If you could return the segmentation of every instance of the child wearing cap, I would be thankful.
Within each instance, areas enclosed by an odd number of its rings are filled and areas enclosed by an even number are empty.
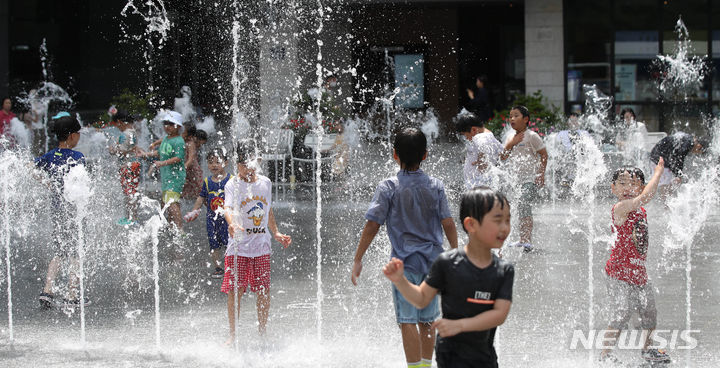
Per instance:
[[[35,166],[46,174],[49,180],[46,181],[52,192],[51,199],[51,218],[53,225],[53,241],[55,248],[54,256],[49,264],[44,287],[39,299],[41,306],[45,308],[51,308],[56,302],[53,289],[53,284],[63,260],[67,259],[70,263],[69,291],[65,303],[78,306],[79,302],[77,287],[79,279],[77,274],[78,262],[76,245],[78,240],[78,230],[73,219],[76,210],[73,205],[64,199],[62,195],[64,190],[64,177],[73,166],[85,164],[85,158],[83,154],[72,149],[79,143],[81,126],[77,119],[66,112],[61,112],[53,117],[52,132],[56,135],[59,142],[57,148],[53,149],[34,160]],[[89,301],[85,300],[86,306]]]
[[[244,140],[237,145],[237,175],[231,178],[225,186],[224,215],[228,225],[229,240],[225,256],[225,271],[221,291],[228,294],[227,306],[230,335],[226,345],[232,344],[235,339],[235,317],[236,303],[239,318],[239,305],[241,296],[248,288],[257,295],[258,331],[264,335],[269,314],[270,302],[270,270],[271,238],[275,239],[286,248],[291,244],[292,238],[279,232],[272,209],[272,182],[265,176],[255,173],[259,165],[254,141]]]
[[[152,150],[156,145],[159,149],[142,153],[141,156],[146,157],[157,157],[158,159],[152,163],[148,171],[149,175],[159,168],[160,174],[163,206],[169,203],[168,210],[168,220],[173,224],[180,233],[182,233],[182,217],[180,203],[181,192],[185,182],[186,174],[184,163],[185,153],[185,144],[183,139],[180,135],[183,126],[181,113],[173,111],[168,111],[161,118],[164,130],[167,135],[161,140],[154,142],[150,147]],[[176,258],[181,258],[176,253]]]

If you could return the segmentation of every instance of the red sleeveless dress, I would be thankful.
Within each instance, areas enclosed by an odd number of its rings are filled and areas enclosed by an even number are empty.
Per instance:
[[[641,207],[637,210],[628,214],[627,220],[619,227],[613,226],[613,232],[617,232],[617,239],[611,251],[610,257],[606,264],[605,271],[610,277],[635,285],[646,285],[648,278],[645,265],[648,246],[648,229],[647,218],[645,209]],[[611,211],[614,225],[614,206]]]

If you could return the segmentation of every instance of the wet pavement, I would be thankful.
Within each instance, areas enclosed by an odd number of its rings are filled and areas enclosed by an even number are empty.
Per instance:
[[[293,236],[293,245],[286,249],[273,242],[272,269],[272,303],[268,334],[262,338],[256,333],[255,296],[246,294],[242,302],[238,349],[223,346],[227,336],[226,297],[219,290],[221,280],[210,279],[204,223],[198,220],[185,229],[192,236],[184,243],[186,258],[180,265],[169,261],[171,243],[163,233],[160,238],[160,345],[156,347],[151,240],[129,240],[131,232],[111,223],[120,213],[116,205],[106,210],[109,219],[89,227],[86,292],[94,303],[86,308],[86,345],[81,347],[79,311],[41,310],[37,299],[51,254],[45,246],[49,229],[13,234],[11,249],[13,341],[9,340],[6,276],[2,280],[3,295],[0,299],[0,363],[8,367],[59,366],[223,367],[227,366],[262,367],[298,366],[303,367],[402,367],[404,358],[399,331],[395,324],[389,283],[379,271],[389,257],[390,245],[383,228],[366,255],[360,286],[354,287],[349,280],[350,265],[364,222],[363,216],[379,178],[394,174],[396,167],[380,145],[355,155],[348,179],[322,185],[320,263],[318,257],[315,186],[301,184],[293,191],[287,186],[278,189],[274,210],[281,231]],[[602,273],[611,240],[609,212],[612,202],[606,194],[593,201],[549,199],[535,207],[535,252],[527,254],[506,248],[503,255],[516,265],[512,308],[506,322],[499,327],[495,343],[501,367],[564,367],[599,366],[597,350],[569,349],[574,330],[603,329],[607,322],[604,307],[607,297]],[[647,205],[650,230],[648,272],[655,286],[659,330],[692,329],[698,345],[692,350],[669,349],[675,367],[714,367],[720,359],[715,343],[720,337],[716,316],[720,315],[720,289],[715,277],[720,267],[720,251],[715,244],[720,237],[720,213],[715,206],[691,243],[690,252],[683,246],[665,240],[671,230],[667,224],[678,219],[660,202]],[[445,181],[452,213],[456,214],[462,179],[462,146],[448,143],[434,146],[424,169]],[[639,351],[619,351],[618,356],[629,366],[641,366]],[[688,299],[688,265],[691,280]],[[460,229],[461,244],[467,239]]]

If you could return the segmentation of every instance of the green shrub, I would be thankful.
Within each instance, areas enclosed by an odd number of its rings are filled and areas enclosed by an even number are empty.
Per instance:
[[[527,107],[530,114],[530,119],[528,128],[536,132],[542,137],[553,132],[561,130],[566,127],[566,121],[560,109],[554,105],[550,103],[540,90],[539,90],[530,95],[524,95],[517,97],[511,106],[520,105]],[[494,111],[494,116],[486,123],[486,127],[492,131],[495,135],[500,136],[506,124],[509,124],[508,116],[509,112],[509,108],[501,111]]]

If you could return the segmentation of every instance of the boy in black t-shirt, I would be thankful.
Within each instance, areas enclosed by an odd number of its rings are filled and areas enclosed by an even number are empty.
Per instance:
[[[504,195],[486,187],[477,187],[463,194],[460,207],[460,220],[469,238],[466,246],[444,252],[434,262],[427,278],[418,286],[411,284],[403,275],[403,261],[393,258],[382,270],[407,300],[418,308],[425,306],[440,292],[443,318],[434,322],[432,327],[437,329],[439,336],[436,343],[436,359],[439,367],[497,367],[497,357],[493,344],[495,328],[504,322],[510,310],[514,272],[513,265],[491,253],[492,248],[501,248],[510,231],[510,215],[509,204]]]

